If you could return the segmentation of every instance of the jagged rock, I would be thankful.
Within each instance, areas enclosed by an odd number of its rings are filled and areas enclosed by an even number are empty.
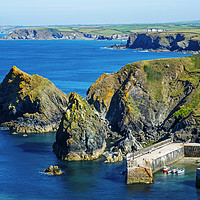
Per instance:
[[[170,51],[199,51],[200,49],[200,44],[199,35],[198,33],[184,32],[183,33],[177,32],[172,32],[166,31],[168,32],[163,32],[157,33],[153,32],[143,33],[131,33],[127,42],[127,48],[138,49],[156,50],[160,50],[165,51],[165,50]]]
[[[51,165],[50,167],[44,170],[43,171],[48,174],[51,175],[62,175],[63,173],[61,169],[59,168],[57,167],[59,166],[53,166]]]
[[[125,49],[126,48],[126,44],[122,43],[119,45],[115,44],[106,48],[110,49]]]
[[[105,139],[108,131],[108,125],[104,119],[100,117],[99,113],[84,99],[79,95],[75,93],[70,93],[69,98],[68,108],[63,116],[58,130],[56,136],[56,141],[53,146],[54,151],[59,158],[70,161],[73,160],[91,160],[96,159],[104,152],[106,145]]]
[[[119,149],[125,154],[135,151],[136,151],[143,148],[142,146],[135,138],[132,134],[130,130],[125,136],[124,139],[123,139],[117,144],[117,148]]]
[[[115,153],[111,152],[108,153],[103,155],[107,158],[106,159],[105,163],[112,162],[116,162],[123,161],[123,155],[120,149],[119,148],[118,152],[113,152]]]
[[[103,116],[110,122],[111,129],[119,133],[124,137],[123,145],[125,148],[130,141],[131,137],[128,137],[127,133],[131,131],[132,136],[143,145],[147,145],[153,143],[166,136],[170,133],[174,134],[174,139],[177,141],[190,139],[193,141],[199,141],[200,135],[199,123],[200,121],[200,88],[199,84],[200,76],[200,55],[189,56],[191,57],[164,59],[138,62],[126,65],[116,73],[104,74],[98,78],[96,82],[92,84],[87,93],[87,101],[96,108],[102,116]],[[127,146],[132,146],[131,144]]]
[[[13,132],[30,133],[35,133],[50,132],[58,130],[59,123],[63,113],[66,109],[68,98],[66,94],[61,91],[51,82],[47,79],[37,75],[29,75],[23,72],[14,66],[6,76],[0,86],[0,114],[1,112],[0,121],[1,125],[9,127]]]

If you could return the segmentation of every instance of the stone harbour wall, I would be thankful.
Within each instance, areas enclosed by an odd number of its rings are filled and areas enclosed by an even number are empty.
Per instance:
[[[153,182],[153,178],[152,174],[159,170],[163,168],[164,165],[169,165],[183,158],[184,157],[200,157],[200,144],[198,143],[190,143],[186,144],[178,143],[172,143],[174,144],[169,144],[151,152],[142,155],[137,157],[132,157],[134,156],[130,153],[127,157],[127,182],[128,184],[133,183],[151,183]],[[196,181],[197,187],[200,187],[200,169],[198,170]]]
[[[184,147],[180,147],[179,149],[172,151],[169,153],[163,156],[159,157],[155,159],[150,162],[150,165],[152,169],[153,173],[159,170],[165,165],[170,165],[170,164],[179,160],[183,158],[184,156]]]
[[[184,151],[185,157],[200,157],[200,144],[189,143],[189,144],[184,145]]]
[[[128,170],[127,171],[127,184],[136,183],[153,183],[153,175],[151,167],[143,168],[145,167],[134,167]]]

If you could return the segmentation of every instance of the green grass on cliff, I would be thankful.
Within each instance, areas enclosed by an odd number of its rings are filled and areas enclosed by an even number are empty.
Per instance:
[[[176,23],[172,24],[136,24],[108,25],[92,25],[69,26],[61,26],[41,27],[19,27],[21,28],[36,29],[38,30],[55,29],[59,31],[64,31],[78,33],[82,32],[92,34],[108,35],[115,34],[125,34],[129,35],[132,32],[145,32],[149,28],[154,28],[165,29],[175,31],[180,31],[187,30],[187,32],[194,33],[192,32],[199,33],[200,31],[200,24],[198,23],[194,24],[188,23],[182,24],[181,22],[180,24]]]
[[[144,70],[147,74],[147,80],[151,82],[160,82],[162,80],[163,76],[161,72],[156,71],[152,68],[150,66],[146,66],[145,64],[144,69]]]
[[[180,98],[184,96],[185,90],[188,86],[193,87],[193,92],[186,101],[185,106],[179,109],[181,110],[174,115],[186,116],[190,111],[195,109],[197,113],[197,111],[199,106],[200,100],[199,79],[200,81],[200,55],[195,55],[190,57],[180,58],[166,59],[162,59],[150,61],[142,61],[143,69],[146,74],[146,80],[145,87],[149,92],[150,96],[157,101],[163,101],[164,96],[168,95],[178,100]]]
[[[163,98],[162,93],[162,85],[161,83],[163,78],[163,74],[155,69],[155,67],[151,66],[149,62],[149,66],[147,61],[146,63],[145,61],[144,70],[145,74],[146,72],[147,77],[147,81],[146,86],[150,92],[152,97],[157,101],[162,101]],[[146,64],[147,62],[147,66]]]

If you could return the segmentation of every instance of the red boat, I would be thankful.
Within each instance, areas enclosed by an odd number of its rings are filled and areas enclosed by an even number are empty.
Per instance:
[[[170,168],[169,166],[164,166],[163,168],[163,172],[167,172]]]

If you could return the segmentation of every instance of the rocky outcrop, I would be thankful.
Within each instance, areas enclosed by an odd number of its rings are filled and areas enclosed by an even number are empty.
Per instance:
[[[151,144],[168,135],[174,135],[174,141],[185,141],[189,139],[195,142],[198,142],[200,137],[199,121],[200,111],[200,89],[199,85],[200,75],[200,55],[198,55],[182,58],[177,58],[157,60],[136,62],[125,66],[116,73],[104,74],[93,84],[92,84],[87,93],[87,101],[96,108],[100,114],[106,118],[109,122],[112,130],[116,131],[124,137],[124,141],[120,141],[117,146],[124,151],[129,151],[134,148],[131,142],[127,140],[127,134],[131,138],[135,137],[137,141],[144,145]],[[129,143],[130,149],[123,148]],[[133,137],[130,136],[130,131]]]
[[[127,42],[127,48],[136,49],[156,50],[161,51],[199,51],[200,49],[200,37],[199,33],[187,32],[171,32],[167,31],[169,32],[162,32],[158,33],[153,32],[143,33],[131,33]]]
[[[128,39],[128,35],[122,35],[124,34],[119,35],[119,34],[106,35],[94,34],[90,34],[82,32],[80,32],[74,31],[76,32],[68,31],[59,31],[58,29],[52,28],[45,28],[43,29],[19,29],[15,30],[8,35],[5,36],[1,39],[6,40],[46,40],[65,39],[71,40],[76,39],[84,39],[103,40],[126,40]]]
[[[64,160],[72,161],[73,160],[77,161],[82,160],[93,160],[98,158],[104,151],[106,147],[106,143],[105,140],[106,136],[109,131],[106,120],[100,117],[99,113],[84,99],[79,95],[75,93],[69,93],[69,101],[66,112],[63,116],[58,130],[56,136],[56,141],[53,146],[54,151],[58,157]]]
[[[59,176],[63,174],[62,170],[59,168],[57,167],[59,166],[53,166],[51,165],[50,167],[42,171],[50,175],[54,175]]]
[[[126,49],[126,44],[122,43],[120,45],[116,44],[115,44],[106,48],[110,49]]]
[[[9,127],[13,132],[30,133],[34,133],[51,132],[57,130],[63,113],[66,109],[68,98],[66,94],[61,91],[51,82],[47,79],[37,75],[32,76],[25,73],[20,70],[14,66],[6,76],[0,86],[0,114],[1,112],[0,121],[1,125]]]
[[[120,148],[118,152],[113,152],[115,153],[111,152],[105,152],[104,155],[106,158],[106,159],[105,163],[114,162],[118,162],[123,161],[124,155],[123,156],[122,152]]]

